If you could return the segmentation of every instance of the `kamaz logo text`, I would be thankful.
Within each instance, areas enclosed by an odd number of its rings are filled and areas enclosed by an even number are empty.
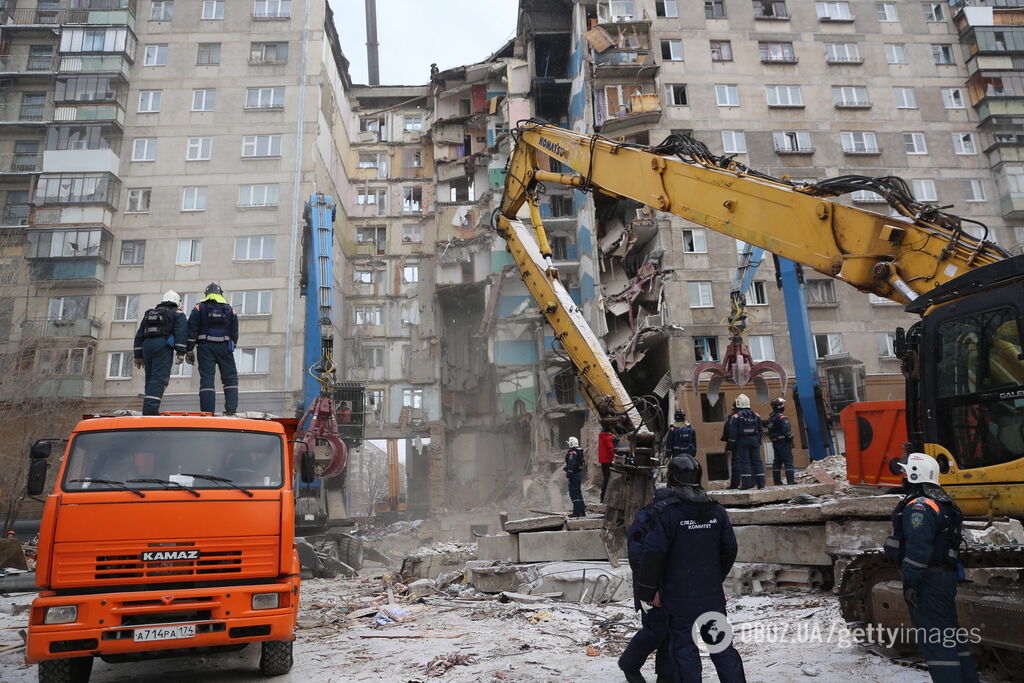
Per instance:
[[[543,137],[539,138],[539,144],[546,149],[557,156],[564,158],[568,158],[568,150],[559,144],[551,141]]]
[[[200,550],[192,550],[175,550],[153,551],[146,551],[142,553],[141,558],[143,562],[159,561],[182,560],[195,560],[200,558]]]

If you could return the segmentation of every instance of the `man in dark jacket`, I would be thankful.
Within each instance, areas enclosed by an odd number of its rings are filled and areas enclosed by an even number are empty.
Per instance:
[[[692,635],[694,628],[709,624],[708,619],[725,620],[725,596],[722,583],[734,563],[737,553],[736,539],[726,511],[701,488],[701,466],[691,456],[676,456],[669,465],[670,484],[680,503],[659,509],[653,528],[643,540],[639,571],[634,580],[642,609],[648,610],[656,597],[669,615],[669,630],[676,669],[676,680],[686,683],[698,683],[702,680],[700,654]],[[745,679],[741,658],[731,643],[705,638],[721,683],[744,683]]]
[[[585,463],[583,450],[579,446],[577,437],[570,437],[567,441],[568,449],[565,456],[565,465],[563,469],[566,474],[568,485],[568,493],[573,505],[573,510],[570,517],[583,517],[586,513],[586,509],[581,488]]]
[[[615,445],[615,437],[608,429],[604,429],[599,433],[598,442],[598,461],[601,467],[602,475],[601,496],[600,501],[603,503],[609,480],[610,479],[611,467],[614,461]]]
[[[741,469],[735,449],[735,445],[729,441],[729,432],[731,421],[738,411],[735,401],[734,401],[729,414],[723,424],[722,436],[720,440],[725,444],[725,452],[730,461],[730,489],[737,489],[741,486],[740,473]]]
[[[685,410],[676,410],[674,416],[676,420],[669,426],[666,438],[665,450],[667,457],[671,458],[677,455],[687,454],[695,457],[697,452],[697,438],[695,428],[687,421]]]
[[[198,361],[200,377],[200,412],[214,413],[216,404],[215,375],[219,368],[224,394],[224,414],[231,415],[236,412],[238,403],[238,378],[233,352],[239,336],[237,316],[224,298],[222,288],[214,282],[205,289],[205,298],[195,306],[188,319],[188,352],[186,359],[191,365],[197,361],[194,349],[198,346]]]
[[[732,460],[738,464],[740,477],[740,490],[751,489],[755,484],[759,490],[765,487],[764,463],[760,452],[763,435],[763,425],[760,416],[751,409],[749,397],[744,394],[739,394],[736,399],[737,412],[729,419],[728,430],[728,438],[734,455]]]
[[[793,460],[793,434],[790,420],[784,413],[786,400],[780,397],[771,401],[772,412],[767,421],[767,435],[772,444],[774,457],[772,465],[773,483],[778,487],[782,482],[782,470],[785,469],[786,483],[790,485],[795,484],[795,476]]]
[[[145,391],[143,403],[143,415],[158,415],[164,392],[169,382],[172,364],[182,364],[186,350],[187,320],[180,310],[181,298],[174,290],[169,290],[162,295],[161,302],[155,307],[145,312],[134,339],[134,363],[136,368],[145,368]]]

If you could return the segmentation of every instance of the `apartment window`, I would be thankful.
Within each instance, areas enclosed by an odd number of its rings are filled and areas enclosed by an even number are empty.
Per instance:
[[[403,188],[403,213],[419,213],[422,209],[422,187],[417,186]]]
[[[171,21],[173,17],[173,0],[153,0],[151,4],[150,21]]]
[[[250,53],[249,62],[254,63],[281,64],[287,63],[288,59],[288,42],[252,42],[250,46]]]
[[[417,115],[405,115],[403,118],[403,127],[405,131],[421,131],[423,128],[423,116]]]
[[[186,160],[190,161],[205,160],[210,160],[212,156],[212,137],[194,137],[187,140],[187,149]]]
[[[403,167],[408,168],[420,168],[423,166],[422,159],[422,152],[418,149],[408,148],[403,151]]]
[[[132,153],[131,161],[135,162],[150,162],[155,160],[156,152],[156,138],[138,138],[133,140]]]
[[[726,40],[712,40],[710,43],[711,57],[713,62],[727,62],[733,60],[731,45],[731,42]]]
[[[366,244],[375,245],[376,249],[378,253],[384,253],[387,243],[386,232],[386,228],[382,226],[367,226],[363,227],[357,227],[356,234],[356,240],[357,244]]]
[[[849,2],[816,2],[816,8],[818,20],[829,21],[852,21],[854,17],[851,12]]]
[[[745,154],[747,151],[745,139],[745,135],[743,131],[722,131],[723,149],[724,153]]]
[[[718,361],[719,359],[718,338],[714,336],[701,336],[693,338],[695,362]]]
[[[887,201],[879,194],[869,190],[859,190],[851,193],[851,198],[854,202],[863,203],[884,203]]]
[[[942,3],[923,3],[923,14],[926,22],[945,22],[945,15]]]
[[[724,85],[720,84],[715,86],[716,101],[719,106],[739,106],[738,86],[734,85]]]
[[[773,337],[769,335],[748,335],[747,341],[753,361],[758,362],[768,360],[775,360],[775,355]]]
[[[911,87],[894,87],[893,91],[897,109],[916,109],[917,107],[915,88]]]
[[[246,109],[271,109],[284,107],[284,99],[285,87],[261,87],[259,88],[247,88],[246,95]]]
[[[691,308],[709,308],[713,307],[712,287],[712,283],[708,281],[688,282],[689,303]]]
[[[256,184],[254,185],[239,185],[238,202],[238,207],[276,207],[278,204],[278,184]]]
[[[358,268],[353,271],[353,281],[358,284],[373,284],[376,280],[375,275],[377,271],[370,269],[362,269]]]
[[[221,43],[199,43],[197,53],[197,65],[218,65],[220,62],[220,57]]]
[[[687,92],[685,84],[670,84],[666,86],[666,98],[669,103],[675,106],[684,106],[688,105]]]
[[[867,88],[863,86],[833,86],[832,91],[833,99],[836,107],[866,107],[870,106],[868,95]]]
[[[192,370],[193,366],[188,363],[182,363],[179,365],[172,365],[170,376],[170,378],[175,379],[182,378],[186,379],[192,377]]]
[[[417,264],[411,263],[404,266],[402,272],[402,282],[410,284],[419,282],[419,265]]]
[[[793,152],[808,151],[812,150],[810,132],[806,131],[774,131],[772,136],[776,152]]]
[[[201,262],[202,248],[202,243],[200,239],[179,239],[176,259],[176,263],[180,265],[187,264],[197,264]]]
[[[135,266],[144,264],[145,256],[145,240],[124,240],[122,242],[119,265]]]
[[[707,253],[706,232],[702,229],[685,229],[682,231],[683,239],[683,249],[684,253]]]
[[[126,213],[145,213],[149,212],[151,200],[152,188],[133,188],[128,190]]]
[[[663,60],[672,61],[681,61],[684,59],[683,54],[683,44],[681,40],[671,39],[661,41],[661,56]]]
[[[357,195],[357,205],[377,205],[379,214],[386,213],[386,190],[378,188],[361,188]]]
[[[765,281],[753,281],[751,286],[745,297],[745,303],[749,306],[764,306],[768,305],[767,288]]]
[[[975,179],[963,180],[966,201],[971,202],[982,202],[986,201],[986,196],[983,181]]]
[[[198,89],[193,91],[192,111],[214,111],[216,99],[216,89]]]
[[[944,106],[947,109],[964,109],[965,107],[963,92],[960,88],[944,88],[940,90]]]
[[[973,155],[977,153],[977,149],[974,137],[972,133],[953,133],[951,136],[955,153],[958,155]]]
[[[162,96],[162,90],[144,90],[139,93],[138,113],[156,113],[160,111]]]
[[[949,44],[934,44],[931,46],[934,59],[936,65],[950,65],[954,64],[954,60],[952,46]]]
[[[722,19],[726,18],[726,9],[724,0],[705,0],[704,4],[705,12],[705,17],[709,19]]]
[[[220,20],[224,19],[224,0],[203,0],[202,7],[201,18],[204,20]]]
[[[815,346],[816,358],[823,359],[827,356],[842,353],[843,349],[842,338],[840,334],[815,334],[813,337]]]
[[[770,42],[762,41],[758,43],[761,62],[771,63],[769,62],[790,63],[797,62],[792,42]]]
[[[134,356],[133,352],[128,351],[108,352],[107,380],[130,380]]]
[[[937,197],[936,188],[934,180],[928,179],[912,179],[913,196],[919,201],[932,202],[937,201]]]
[[[909,63],[908,55],[905,44],[885,44],[884,47],[887,63],[890,64],[901,65]]]
[[[876,3],[876,11],[877,17],[880,22],[887,23],[898,22],[899,20],[896,3]]]
[[[925,138],[923,133],[916,132],[914,133],[903,133],[905,146],[905,150],[908,155],[923,155],[928,153]]]
[[[250,236],[248,237],[239,237],[235,238],[234,247],[234,254],[233,258],[236,260],[271,260],[274,258],[275,240],[275,236]]]
[[[259,157],[280,156],[282,145],[282,135],[252,135],[250,136],[243,136],[243,144],[242,157]]]
[[[243,375],[266,374],[269,372],[269,348],[265,347],[239,347],[234,350],[234,356],[238,374]]]
[[[847,153],[874,153],[879,151],[877,144],[875,133],[871,132],[858,132],[844,131],[840,133],[843,151]]]
[[[291,0],[255,0],[253,15],[255,18],[268,19],[278,19],[289,18],[291,14],[292,3]]]
[[[659,0],[655,2],[656,16],[664,18],[674,18],[678,17],[678,9],[676,0]]]
[[[383,324],[384,318],[383,306],[379,305],[358,305],[353,307],[354,315],[354,324],[362,326],[367,325],[378,326]]]
[[[423,403],[424,393],[423,389],[403,389],[402,394],[402,403],[403,407],[408,407],[414,409],[423,409]]]
[[[48,319],[53,320],[79,320],[84,319],[88,316],[89,296],[63,296],[50,298],[48,309]]]
[[[757,19],[789,19],[788,11],[784,0],[752,0],[753,15]]]
[[[876,333],[876,340],[878,356],[882,358],[895,358],[895,341],[896,337],[895,333],[889,332]]]
[[[137,320],[138,316],[139,295],[123,295],[115,297],[115,301],[113,319],[116,322],[128,322]]]
[[[376,368],[383,368],[385,361],[384,347],[380,346],[363,346],[360,350],[359,367]]]
[[[202,211],[206,210],[207,204],[207,187],[197,186],[183,188],[182,211],[190,212],[191,211]]]
[[[145,46],[143,65],[152,67],[159,66],[166,66],[168,54],[168,44],[151,44]]]
[[[240,291],[232,292],[230,302],[232,307],[238,315],[254,316],[259,315],[270,315],[271,311],[272,291],[254,291]]]
[[[835,304],[837,301],[834,284],[833,280],[817,279],[807,279],[805,290],[808,304]]]
[[[403,226],[403,234],[402,241],[405,243],[422,243],[422,227],[417,224],[407,224]]]
[[[857,44],[853,43],[830,43],[826,45],[826,58],[829,63],[858,63],[862,62]]]
[[[804,107],[800,86],[794,85],[768,85],[765,89],[767,102],[768,106],[775,107]]]

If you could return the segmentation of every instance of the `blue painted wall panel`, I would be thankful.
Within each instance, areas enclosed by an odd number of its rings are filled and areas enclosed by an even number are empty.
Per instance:
[[[537,354],[536,345],[533,340],[511,340],[509,341],[498,341],[495,346],[496,362],[499,364],[522,364],[533,363],[537,361]]]

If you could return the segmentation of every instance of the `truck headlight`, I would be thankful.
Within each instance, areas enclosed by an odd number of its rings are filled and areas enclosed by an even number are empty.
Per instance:
[[[61,624],[74,622],[77,618],[77,606],[73,605],[68,605],[64,606],[47,607],[43,620],[44,624]]]
[[[252,598],[252,609],[256,610],[265,609],[273,609],[279,607],[279,602],[280,594],[276,592],[272,593],[253,594]]]

